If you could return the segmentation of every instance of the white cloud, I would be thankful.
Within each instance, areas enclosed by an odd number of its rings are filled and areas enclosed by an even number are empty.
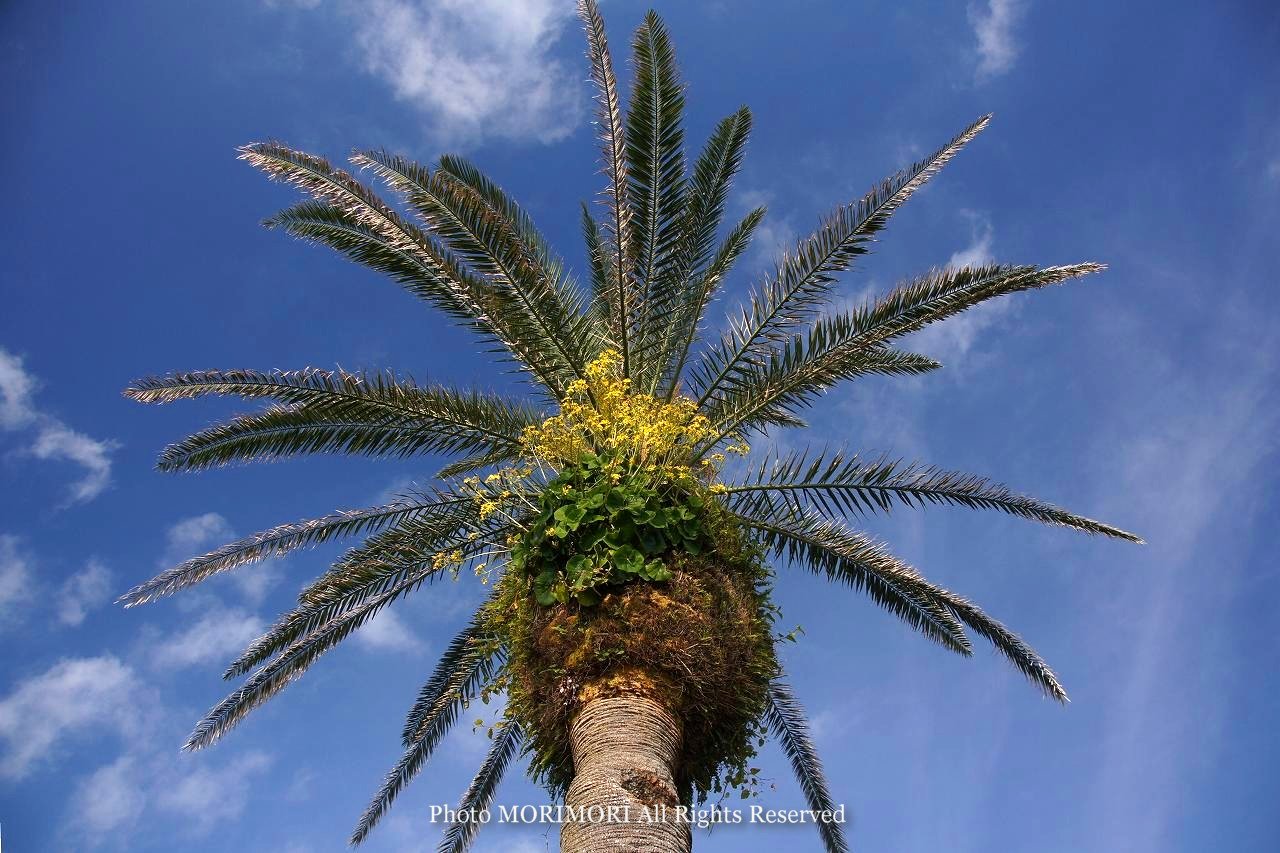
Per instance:
[[[971,231],[971,241],[969,246],[952,254],[948,261],[948,265],[953,267],[964,266],[976,266],[990,263],[993,259],[992,250],[994,235],[993,227],[988,217],[981,213],[969,210],[963,210],[962,215],[969,220]]]
[[[577,126],[584,114],[584,70],[568,66],[553,54],[553,48],[574,20],[573,3],[567,0],[373,0],[367,3],[343,5],[345,24],[352,26],[363,69],[389,86],[397,99],[416,108],[443,142],[454,143],[493,138],[550,142],[563,138]]]
[[[83,752],[70,753],[69,740],[91,737],[99,750],[106,735],[118,735],[122,748],[116,757],[79,779],[69,800],[62,831],[71,849],[89,849],[103,844],[127,849],[127,835],[123,831],[140,822],[154,823],[158,818],[170,818],[180,835],[205,835],[217,822],[236,819],[251,799],[253,779],[270,767],[271,756],[253,749],[217,763],[211,756],[178,752],[169,740],[173,714],[130,665],[112,655],[61,660],[44,672],[22,680],[0,702],[0,779],[22,781],[41,765],[52,765],[61,777],[83,760]],[[63,753],[75,756],[60,766],[56,763]]]
[[[102,493],[110,483],[111,464],[110,453],[120,446],[114,441],[94,439],[69,427],[58,419],[36,410],[31,397],[40,383],[24,369],[22,359],[0,348],[0,430],[17,431],[35,427],[36,439],[26,450],[41,460],[62,460],[76,463],[85,469],[85,476],[72,487],[68,503],[88,502]]]
[[[145,782],[137,766],[137,761],[132,755],[123,755],[115,761],[100,768],[80,782],[72,799],[77,822],[89,837],[100,836],[132,825],[142,813],[147,799],[143,789]]]
[[[30,450],[36,457],[45,460],[63,460],[77,463],[85,469],[86,475],[72,486],[70,499],[72,503],[87,502],[102,493],[109,484],[112,464],[108,455],[119,446],[116,442],[97,440],[74,430],[57,421],[49,421],[39,432]]]
[[[203,514],[182,519],[171,526],[166,535],[166,544],[160,563],[162,568],[167,568],[236,539],[236,533],[224,516],[216,512],[209,512]],[[236,586],[247,602],[256,605],[262,601],[268,590],[280,580],[279,563],[269,560],[240,567],[230,574],[229,579]]]
[[[90,559],[83,570],[67,579],[62,585],[58,598],[58,618],[63,625],[76,626],[82,623],[88,611],[106,603],[110,597],[112,578],[112,573],[98,560]]]
[[[205,835],[218,821],[233,820],[241,814],[248,801],[252,778],[271,766],[270,756],[258,751],[251,751],[230,760],[220,766],[211,766],[204,756],[147,750],[143,748],[123,755],[81,780],[69,803],[68,829],[84,846],[94,847],[111,838],[118,838],[145,815],[150,823],[161,815],[176,818],[184,835]]]
[[[0,535],[0,628],[11,622],[16,621],[21,611],[21,607],[32,597],[30,559],[19,547],[19,539],[13,535]]]
[[[125,736],[133,733],[141,723],[139,709],[148,706],[139,692],[141,686],[132,669],[114,656],[62,660],[44,673],[21,681],[9,696],[0,701],[0,740],[5,741],[5,752],[0,761],[0,776],[23,779],[35,764],[48,757],[62,739],[76,732],[107,727]]]
[[[735,267],[739,275],[745,275],[750,281],[755,282],[776,268],[776,264],[783,254],[794,249],[799,233],[790,215],[782,215],[771,209],[755,230],[748,253]],[[758,207],[772,205],[775,197],[772,192],[758,189],[745,189],[737,193],[735,205],[742,216]]]
[[[264,631],[263,621],[255,615],[239,609],[215,609],[187,629],[154,642],[151,661],[154,666],[165,669],[174,669],[221,660],[238,653]]]
[[[1177,836],[1185,790],[1178,782],[1194,776],[1200,766],[1219,759],[1220,728],[1232,702],[1245,696],[1230,687],[1250,661],[1224,645],[1220,628],[1232,618],[1232,601],[1242,593],[1242,579],[1259,571],[1250,561],[1245,530],[1264,530],[1252,522],[1270,485],[1280,430],[1280,410],[1276,398],[1280,341],[1257,306],[1231,305],[1207,328],[1216,343],[1189,365],[1184,349],[1151,319],[1125,325],[1126,341],[1141,354],[1130,361],[1147,366],[1140,390],[1123,397],[1116,433],[1133,435],[1131,443],[1109,450],[1099,463],[1122,478],[1101,500],[1102,517],[1121,520],[1148,540],[1144,562],[1148,568],[1107,586],[1105,605],[1122,615],[1097,641],[1106,656],[1123,649],[1117,662],[1115,701],[1110,702],[1091,798],[1081,806],[1098,835],[1122,850],[1166,851]]]
[[[1023,0],[987,0],[986,4],[969,5],[968,18],[977,40],[978,65],[976,71],[976,79],[980,82],[1006,72],[1012,68],[1020,52],[1020,47],[1016,42],[1014,30],[1026,10]]]
[[[156,802],[159,808],[182,817],[187,826],[196,834],[205,834],[217,821],[233,819],[243,811],[248,800],[249,778],[265,770],[271,763],[270,757],[262,752],[254,751],[237,757],[221,768],[213,769],[206,766],[199,766],[156,791]]]
[[[0,348],[0,429],[14,429],[24,426],[33,420],[36,414],[31,402],[31,397],[37,385],[36,381],[24,370],[22,359]]]
[[[362,627],[352,636],[357,643],[369,649],[385,651],[417,652],[422,650],[423,644],[406,624],[399,617],[395,612],[389,609],[384,609]]]
[[[913,336],[912,346],[949,366],[969,355],[979,336],[1011,312],[1015,304],[1007,297],[995,299],[925,328]],[[989,218],[984,213],[962,209],[961,214],[969,221],[971,236],[969,245],[949,256],[948,267],[979,266],[993,262],[994,230]]]
[[[235,534],[227,521],[220,513],[209,512],[201,515],[185,518],[172,525],[166,533],[166,547],[161,562],[166,565],[178,563],[209,549],[210,545],[218,545],[235,538]]]

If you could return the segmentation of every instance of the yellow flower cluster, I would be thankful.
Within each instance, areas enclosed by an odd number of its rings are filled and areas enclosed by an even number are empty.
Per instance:
[[[484,477],[483,485],[479,477],[471,476],[464,478],[462,482],[464,490],[470,491],[479,508],[479,518],[483,521],[498,511],[525,488],[533,469],[527,465],[519,467],[505,467]]]
[[[644,394],[630,394],[630,380],[621,376],[621,356],[611,348],[587,365],[584,378],[570,384],[559,414],[538,425],[526,428],[521,438],[528,454],[556,466],[576,463],[584,454],[593,453],[623,458],[634,463],[660,465],[676,461],[681,454],[716,434],[706,417],[697,412],[692,400],[681,398],[669,402]]]

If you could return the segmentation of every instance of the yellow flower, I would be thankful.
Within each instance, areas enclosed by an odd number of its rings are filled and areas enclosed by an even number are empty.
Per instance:
[[[559,413],[540,424],[526,428],[520,436],[527,455],[557,465],[572,464],[585,454],[592,453],[644,464],[650,472],[661,470],[666,463],[683,458],[693,447],[713,436],[714,431],[708,419],[698,412],[694,403],[688,399],[660,400],[649,395],[630,393],[631,382],[620,375],[621,357],[616,350],[607,350],[586,366],[584,378],[570,384]]]

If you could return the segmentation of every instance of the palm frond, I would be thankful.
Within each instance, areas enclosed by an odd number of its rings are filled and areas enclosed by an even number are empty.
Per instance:
[[[806,322],[829,301],[834,274],[847,269],[856,257],[867,252],[874,235],[884,228],[890,216],[920,187],[934,175],[988,124],[990,116],[983,116],[933,155],[881,183],[861,200],[839,208],[822,223],[817,231],[780,260],[776,274],[753,293],[740,316],[733,318],[723,338],[705,352],[695,373],[699,394],[699,406],[715,398],[736,373],[749,369],[757,355],[795,326]]]
[[[359,242],[364,248],[349,247],[358,251],[370,251],[361,234],[373,237],[391,251],[417,266],[422,274],[401,280],[414,294],[440,307],[451,317],[468,322],[482,321],[486,313],[477,298],[477,283],[463,279],[457,266],[424,234],[404,219],[355,178],[319,157],[294,150],[278,142],[264,142],[240,146],[240,157],[272,178],[293,185],[312,195],[324,207],[313,205],[293,208],[266,223],[302,231],[297,235],[325,242],[324,236],[337,238],[338,234],[324,231],[340,225],[348,229],[347,239]],[[316,216],[317,234],[306,234],[305,220],[308,215]],[[342,249],[354,257],[351,249]]]
[[[473,498],[438,492],[434,494],[405,495],[388,504],[365,509],[341,511],[320,518],[282,525],[260,532],[184,562],[133,588],[117,600],[130,608],[163,597],[204,580],[213,575],[246,564],[281,555],[300,548],[317,545],[336,538],[371,532],[411,517],[455,513],[473,503]]]
[[[725,379],[719,396],[705,405],[706,414],[728,434],[738,430],[748,431],[769,425],[778,411],[794,414],[798,407],[807,406],[817,394],[838,382],[863,374],[866,361],[879,353],[892,353],[883,344],[987,300],[1020,291],[1043,287],[1099,270],[1099,264],[1044,268],[1005,266],[936,271],[892,292],[882,299],[852,311],[820,318],[805,333],[796,335]],[[897,372],[907,374],[935,369],[941,365],[923,356],[904,356],[912,364]]]
[[[501,724],[483,763],[460,801],[459,808],[460,815],[474,815],[489,807],[509,764],[518,753],[524,740],[524,734],[518,723],[512,721]],[[466,853],[481,826],[480,821],[460,819],[448,826],[437,853]]]
[[[372,375],[311,370],[267,373],[244,371],[186,373],[139,381],[125,391],[127,396],[150,402],[161,402],[204,394],[236,394],[247,397],[273,397],[287,403],[205,429],[165,449],[157,465],[162,471],[197,470],[238,460],[248,461],[317,452],[344,452],[371,455],[428,453],[518,453],[520,431],[539,420],[539,412],[526,405],[475,392],[461,392],[437,386],[420,387],[409,378],[386,373]]]
[[[670,280],[675,283],[688,283],[670,308],[680,310],[680,317],[672,326],[672,335],[664,345],[664,352],[670,351],[675,364],[668,382],[668,398],[674,394],[703,314],[713,292],[733,262],[745,248],[764,213],[763,207],[753,211],[722,245],[719,254],[725,256],[722,271],[713,275],[709,268],[730,185],[740,168],[753,117],[745,106],[719,123],[694,163],[687,193],[687,212]]]
[[[911,567],[890,554],[879,544],[867,537],[850,530],[837,520],[827,519],[807,508],[793,506],[759,492],[751,500],[738,503],[732,511],[747,529],[756,533],[765,547],[790,562],[866,593],[873,601],[931,639],[950,649],[966,656],[973,652],[958,618],[932,593],[932,586]]]
[[[448,249],[499,294],[493,305],[501,313],[494,319],[522,346],[525,358],[534,361],[539,377],[554,377],[553,391],[559,395],[568,382],[580,376],[588,356],[588,324],[581,292],[564,273],[563,264],[555,257],[527,213],[475,167],[460,158],[445,156],[434,174],[416,163],[381,150],[353,155],[352,163],[373,171],[399,192]]]
[[[125,396],[139,402],[161,404],[213,395],[222,396],[235,396],[245,399],[270,399],[285,404],[354,402],[367,400],[371,404],[378,404],[379,398],[368,393],[363,376],[342,371],[334,372],[316,368],[307,368],[294,371],[216,370],[184,372],[137,380],[124,391]],[[382,400],[392,411],[413,413],[413,410],[394,405],[390,397]],[[387,389],[391,392],[399,391],[399,387]]]
[[[437,472],[436,479],[446,480],[479,471],[489,467],[515,461],[519,458],[523,449],[520,445],[510,449],[496,447],[492,452],[474,454],[446,465]]]
[[[689,281],[678,298],[665,304],[659,303],[654,306],[655,322],[667,331],[659,351],[653,382],[654,388],[670,400],[679,390],[680,378],[689,354],[689,349],[695,339],[706,308],[730,271],[749,246],[754,233],[766,214],[766,207],[760,206],[751,211],[731,229],[706,266]]]
[[[826,353],[866,348],[887,342],[959,313],[983,302],[997,297],[1049,286],[1104,270],[1106,265],[1095,263],[1077,264],[1042,268],[1026,265],[995,265],[934,270],[892,291],[883,297],[849,313],[819,320],[815,325],[825,327]]]
[[[281,229],[292,237],[331,248],[354,262],[386,275],[410,293],[441,311],[456,324],[479,332],[484,339],[505,344],[501,330],[494,327],[484,314],[490,300],[484,285],[415,229],[415,241],[389,238],[384,230],[371,226],[359,215],[326,202],[313,200],[297,203],[264,220],[264,227]]]
[[[669,35],[657,13],[649,11],[633,40],[634,84],[626,120],[624,151],[627,165],[629,202],[632,210],[632,242],[627,248],[633,262],[640,305],[633,335],[635,368],[632,372],[636,382],[647,383],[658,364],[663,330],[651,307],[670,300],[672,291],[682,290],[685,283],[671,278],[685,213],[685,165],[682,120],[685,100]]]
[[[367,567],[374,578],[353,588],[331,589],[328,593],[333,598],[312,607],[322,613],[313,630],[299,635],[282,649],[277,656],[252,674],[242,687],[228,695],[199,722],[183,748],[189,750],[201,749],[214,743],[252,712],[305,672],[317,659],[375,616],[386,606],[439,577],[446,569],[429,561],[417,564]],[[460,536],[451,543],[441,543],[441,547],[454,548],[468,554],[488,545],[470,541],[466,536]]]
[[[323,603],[389,571],[429,563],[440,553],[455,550],[459,541],[467,546],[461,550],[467,559],[483,560],[487,550],[503,542],[517,528],[504,516],[496,513],[481,521],[478,503],[473,501],[471,505],[448,517],[436,518],[425,516],[407,518],[378,532],[345,553],[323,574],[302,590],[298,599],[301,605],[311,605]]]
[[[554,393],[556,380],[539,358],[539,352],[522,339],[519,330],[509,327],[511,308],[505,294],[468,270],[422,231],[406,221],[351,175],[330,165],[326,160],[271,142],[242,146],[241,157],[273,177],[308,191],[321,205],[297,205],[266,221],[267,226],[281,226],[295,236],[329,245],[356,260],[388,273],[411,292],[440,308],[447,316],[502,345],[514,359]],[[404,269],[411,261],[418,269]]]
[[[603,321],[607,332],[601,339],[612,341],[611,330],[614,323],[610,308],[613,298],[614,287],[607,250],[601,230],[600,224],[592,215],[586,203],[582,201],[581,206],[580,221],[587,253],[587,259],[591,292],[591,303],[588,310],[592,315]]]
[[[825,514],[888,513],[895,502],[908,507],[942,504],[996,510],[1045,524],[1068,527],[1088,533],[1141,542],[1139,537],[1110,525],[1072,513],[1043,501],[1013,492],[1005,486],[979,476],[885,458],[872,461],[839,450],[819,453],[794,452],[765,459],[744,482],[728,486],[729,505],[750,504],[751,495],[767,492],[798,508],[809,504]]]
[[[708,403],[705,413],[717,429],[718,437],[707,443],[708,448],[728,437],[756,431],[794,419],[798,410],[807,406],[822,392],[840,382],[867,375],[912,376],[930,372],[941,367],[939,363],[923,355],[881,347],[841,352],[825,357],[816,353],[822,344],[797,337],[782,348],[769,353],[766,360],[739,373],[719,397]]]
[[[257,665],[288,648],[300,639],[318,631],[335,619],[381,595],[411,576],[423,576],[433,581],[446,570],[434,562],[435,555],[453,550],[466,537],[467,556],[477,555],[482,547],[492,544],[509,531],[493,525],[474,541],[468,538],[475,517],[473,513],[450,518],[432,519],[408,519],[372,537],[359,547],[350,550],[327,571],[305,588],[299,596],[299,606],[284,614],[229,665],[223,677],[229,679],[244,675]]]
[[[1050,667],[1021,639],[969,601],[928,581],[864,536],[851,531],[837,521],[824,518],[810,509],[757,493],[733,510],[748,528],[756,529],[765,545],[810,569],[868,592],[874,600],[932,638],[967,656],[972,650],[959,625],[963,622],[988,641],[1031,681],[1052,698],[1066,702],[1066,694]],[[868,570],[881,572],[889,581],[889,589],[868,578]]]
[[[956,616],[976,633],[990,641],[996,650],[1005,657],[1036,686],[1049,697],[1063,703],[1069,702],[1066,691],[1051,668],[1028,644],[1002,624],[989,616],[970,601],[944,589],[935,587],[937,595]]]
[[[493,656],[494,638],[487,628],[484,605],[473,614],[466,626],[453,638],[440,657],[432,674],[421,688],[407,715],[402,731],[403,747],[412,747],[418,740],[424,723],[431,715],[442,697],[448,694],[450,687],[458,678],[460,673],[473,671],[480,662]]]
[[[602,171],[606,178],[603,198],[607,213],[603,226],[603,243],[608,271],[611,334],[621,350],[624,375],[629,375],[631,346],[629,328],[638,306],[635,277],[627,250],[632,244],[631,206],[628,199],[629,182],[625,152],[625,137],[619,93],[603,20],[595,0],[578,0],[578,12],[586,31],[592,79],[596,87],[597,113],[597,128],[602,150]]]
[[[805,712],[788,684],[780,678],[775,678],[770,684],[768,694],[769,701],[764,717],[771,734],[778,741],[789,760],[810,810],[816,812],[831,811],[836,808],[816,749],[810,737],[808,721]],[[840,825],[833,822],[820,822],[816,824],[827,853],[846,853],[849,849]]]
[[[198,750],[212,745],[255,709],[265,703],[300,675],[321,656],[375,616],[385,606],[428,580],[434,574],[429,568],[415,573],[408,573],[387,589],[324,623],[320,628],[304,635],[286,647],[278,656],[259,669],[239,688],[227,696],[198,723],[183,748],[187,750]]]
[[[449,669],[443,680],[427,701],[412,741],[406,748],[401,758],[392,769],[362,815],[349,841],[354,846],[364,841],[406,786],[417,774],[457,719],[461,710],[475,698],[482,686],[493,678],[496,667],[495,660],[501,657],[501,650],[492,644],[486,643],[475,647],[479,650],[461,659]],[[441,669],[437,668],[436,673],[424,688],[418,700],[423,701]]]

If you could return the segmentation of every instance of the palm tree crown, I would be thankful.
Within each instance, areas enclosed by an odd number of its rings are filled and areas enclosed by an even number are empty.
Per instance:
[[[245,680],[198,724],[185,747],[208,747],[380,610],[446,574],[481,564],[482,575],[519,577],[522,593],[545,607],[587,608],[628,584],[662,584],[671,578],[669,555],[717,547],[705,534],[707,512],[736,529],[750,547],[859,590],[926,636],[963,655],[971,655],[970,630],[986,639],[1046,695],[1065,702],[1066,694],[1053,672],[1027,644],[968,600],[931,582],[848,523],[868,514],[935,503],[1001,511],[1034,521],[1137,542],[1138,537],[971,475],[832,448],[810,452],[759,452],[735,481],[721,467],[726,452],[747,453],[748,438],[806,426],[801,417],[822,391],[865,374],[917,375],[940,367],[933,359],[897,347],[906,335],[993,298],[1068,281],[1103,269],[1093,262],[1062,266],[992,265],[932,270],[856,308],[834,309],[835,278],[864,254],[898,208],[989,124],[984,115],[938,150],[830,213],[754,287],[720,332],[704,339],[706,312],[764,216],[763,207],[726,224],[726,200],[752,125],[745,107],[721,121],[690,165],[681,125],[684,97],[667,30],[652,12],[634,35],[634,80],[625,113],[595,0],[581,0],[596,95],[605,187],[599,216],[584,204],[580,213],[589,256],[585,287],[572,276],[520,207],[471,163],[448,155],[431,169],[384,150],[355,153],[349,161],[387,186],[397,201],[386,202],[350,172],[274,141],[243,146],[241,159],[310,196],[265,221],[293,236],[321,244],[386,275],[478,336],[524,372],[535,393],[529,401],[414,382],[392,372],[234,370],[180,373],[137,381],[125,394],[151,404],[216,394],[261,399],[270,406],[198,432],[161,453],[161,470],[184,471],[312,453],[453,457],[434,485],[381,505],[275,527],[179,564],[121,597],[128,607],[152,601],[222,572],[340,537],[364,537],[301,592],[299,602],[227,667],[226,678]],[[362,841],[472,699],[507,682],[514,652],[483,606],[447,649],[410,712],[403,733],[405,753],[360,821],[352,842]],[[799,705],[779,672],[772,672],[756,724],[780,742],[813,809],[832,803]],[[546,734],[513,717],[501,726],[463,805],[486,806],[509,763]],[[608,538],[619,522],[592,482],[610,472],[640,479],[654,503],[634,512],[635,546]],[[457,825],[447,831],[442,849],[465,850],[477,826]],[[624,417],[671,427],[662,434],[618,428]],[[828,850],[846,850],[838,825],[820,825]],[[556,496],[562,488],[582,496],[572,505]]]

